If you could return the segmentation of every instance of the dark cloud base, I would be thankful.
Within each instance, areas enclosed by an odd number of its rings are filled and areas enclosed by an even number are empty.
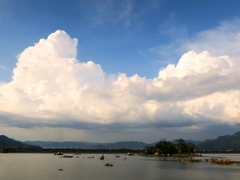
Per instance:
[[[79,122],[72,120],[68,120],[56,122],[44,122],[40,119],[27,118],[23,116],[19,116],[12,114],[5,114],[0,114],[0,123],[6,126],[10,127],[14,127],[26,129],[43,128],[66,128],[78,130],[82,130],[92,132],[96,134],[101,133],[120,133],[137,134],[140,132],[147,134],[144,136],[151,136],[151,134],[155,134],[156,137],[158,133],[163,137],[158,138],[166,138],[170,135],[176,139],[179,138],[189,139],[196,140],[201,140],[217,138],[219,136],[228,135],[232,135],[240,130],[240,124],[233,125],[225,124],[218,124],[212,121],[207,123],[207,119],[201,122],[191,121],[190,119],[185,121],[186,122],[180,121],[179,123],[163,122],[159,123],[155,122],[149,123],[116,123],[104,124],[84,122]],[[195,129],[191,129],[191,126],[196,126],[199,127]]]

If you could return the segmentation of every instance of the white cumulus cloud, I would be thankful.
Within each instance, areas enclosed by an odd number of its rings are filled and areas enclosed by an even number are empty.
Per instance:
[[[143,126],[149,123],[161,127],[166,127],[191,126],[209,121],[232,124],[240,123],[240,67],[236,64],[236,59],[232,59],[228,55],[214,56],[209,52],[205,51],[198,53],[194,51],[189,51],[182,56],[177,64],[171,64],[159,71],[159,76],[153,79],[147,79],[136,75],[128,77],[124,73],[113,75],[107,74],[100,66],[92,61],[82,62],[76,59],[77,53],[77,46],[78,40],[70,37],[66,32],[59,30],[49,35],[47,39],[42,39],[33,46],[25,49],[18,57],[18,62],[13,72],[12,82],[0,84],[0,115],[5,118],[12,122],[10,126],[18,126],[17,120],[35,124],[43,123],[47,126],[54,126],[60,123],[63,126],[72,127],[68,123],[84,126],[80,123],[107,124],[134,124],[137,126]],[[7,120],[1,122],[7,124]],[[18,116],[22,118],[15,118]]]

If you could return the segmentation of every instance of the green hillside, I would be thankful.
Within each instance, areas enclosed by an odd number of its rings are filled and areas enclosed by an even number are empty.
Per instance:
[[[210,140],[206,140],[196,145],[195,149],[200,150],[227,150],[240,151],[240,132],[238,132],[232,135],[219,136],[217,139]]]

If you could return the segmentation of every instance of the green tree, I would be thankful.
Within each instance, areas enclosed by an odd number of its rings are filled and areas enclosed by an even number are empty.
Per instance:
[[[187,143],[188,151],[190,153],[194,153],[194,151],[195,145],[192,143]]]
[[[176,145],[178,153],[181,154],[189,153],[193,153],[194,151],[194,145],[191,143],[186,144],[184,140],[182,139],[181,139],[174,140],[178,143]]]
[[[173,143],[169,142],[164,139],[162,140],[155,145],[156,149],[158,150],[160,154],[172,154],[177,153],[177,149]]]
[[[155,146],[146,146],[144,149],[145,154],[150,155],[155,154],[156,150]]]

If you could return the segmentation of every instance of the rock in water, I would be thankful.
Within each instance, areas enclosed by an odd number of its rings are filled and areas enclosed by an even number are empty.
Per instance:
[[[104,160],[104,157],[102,153],[99,158],[101,159],[99,160]]]

